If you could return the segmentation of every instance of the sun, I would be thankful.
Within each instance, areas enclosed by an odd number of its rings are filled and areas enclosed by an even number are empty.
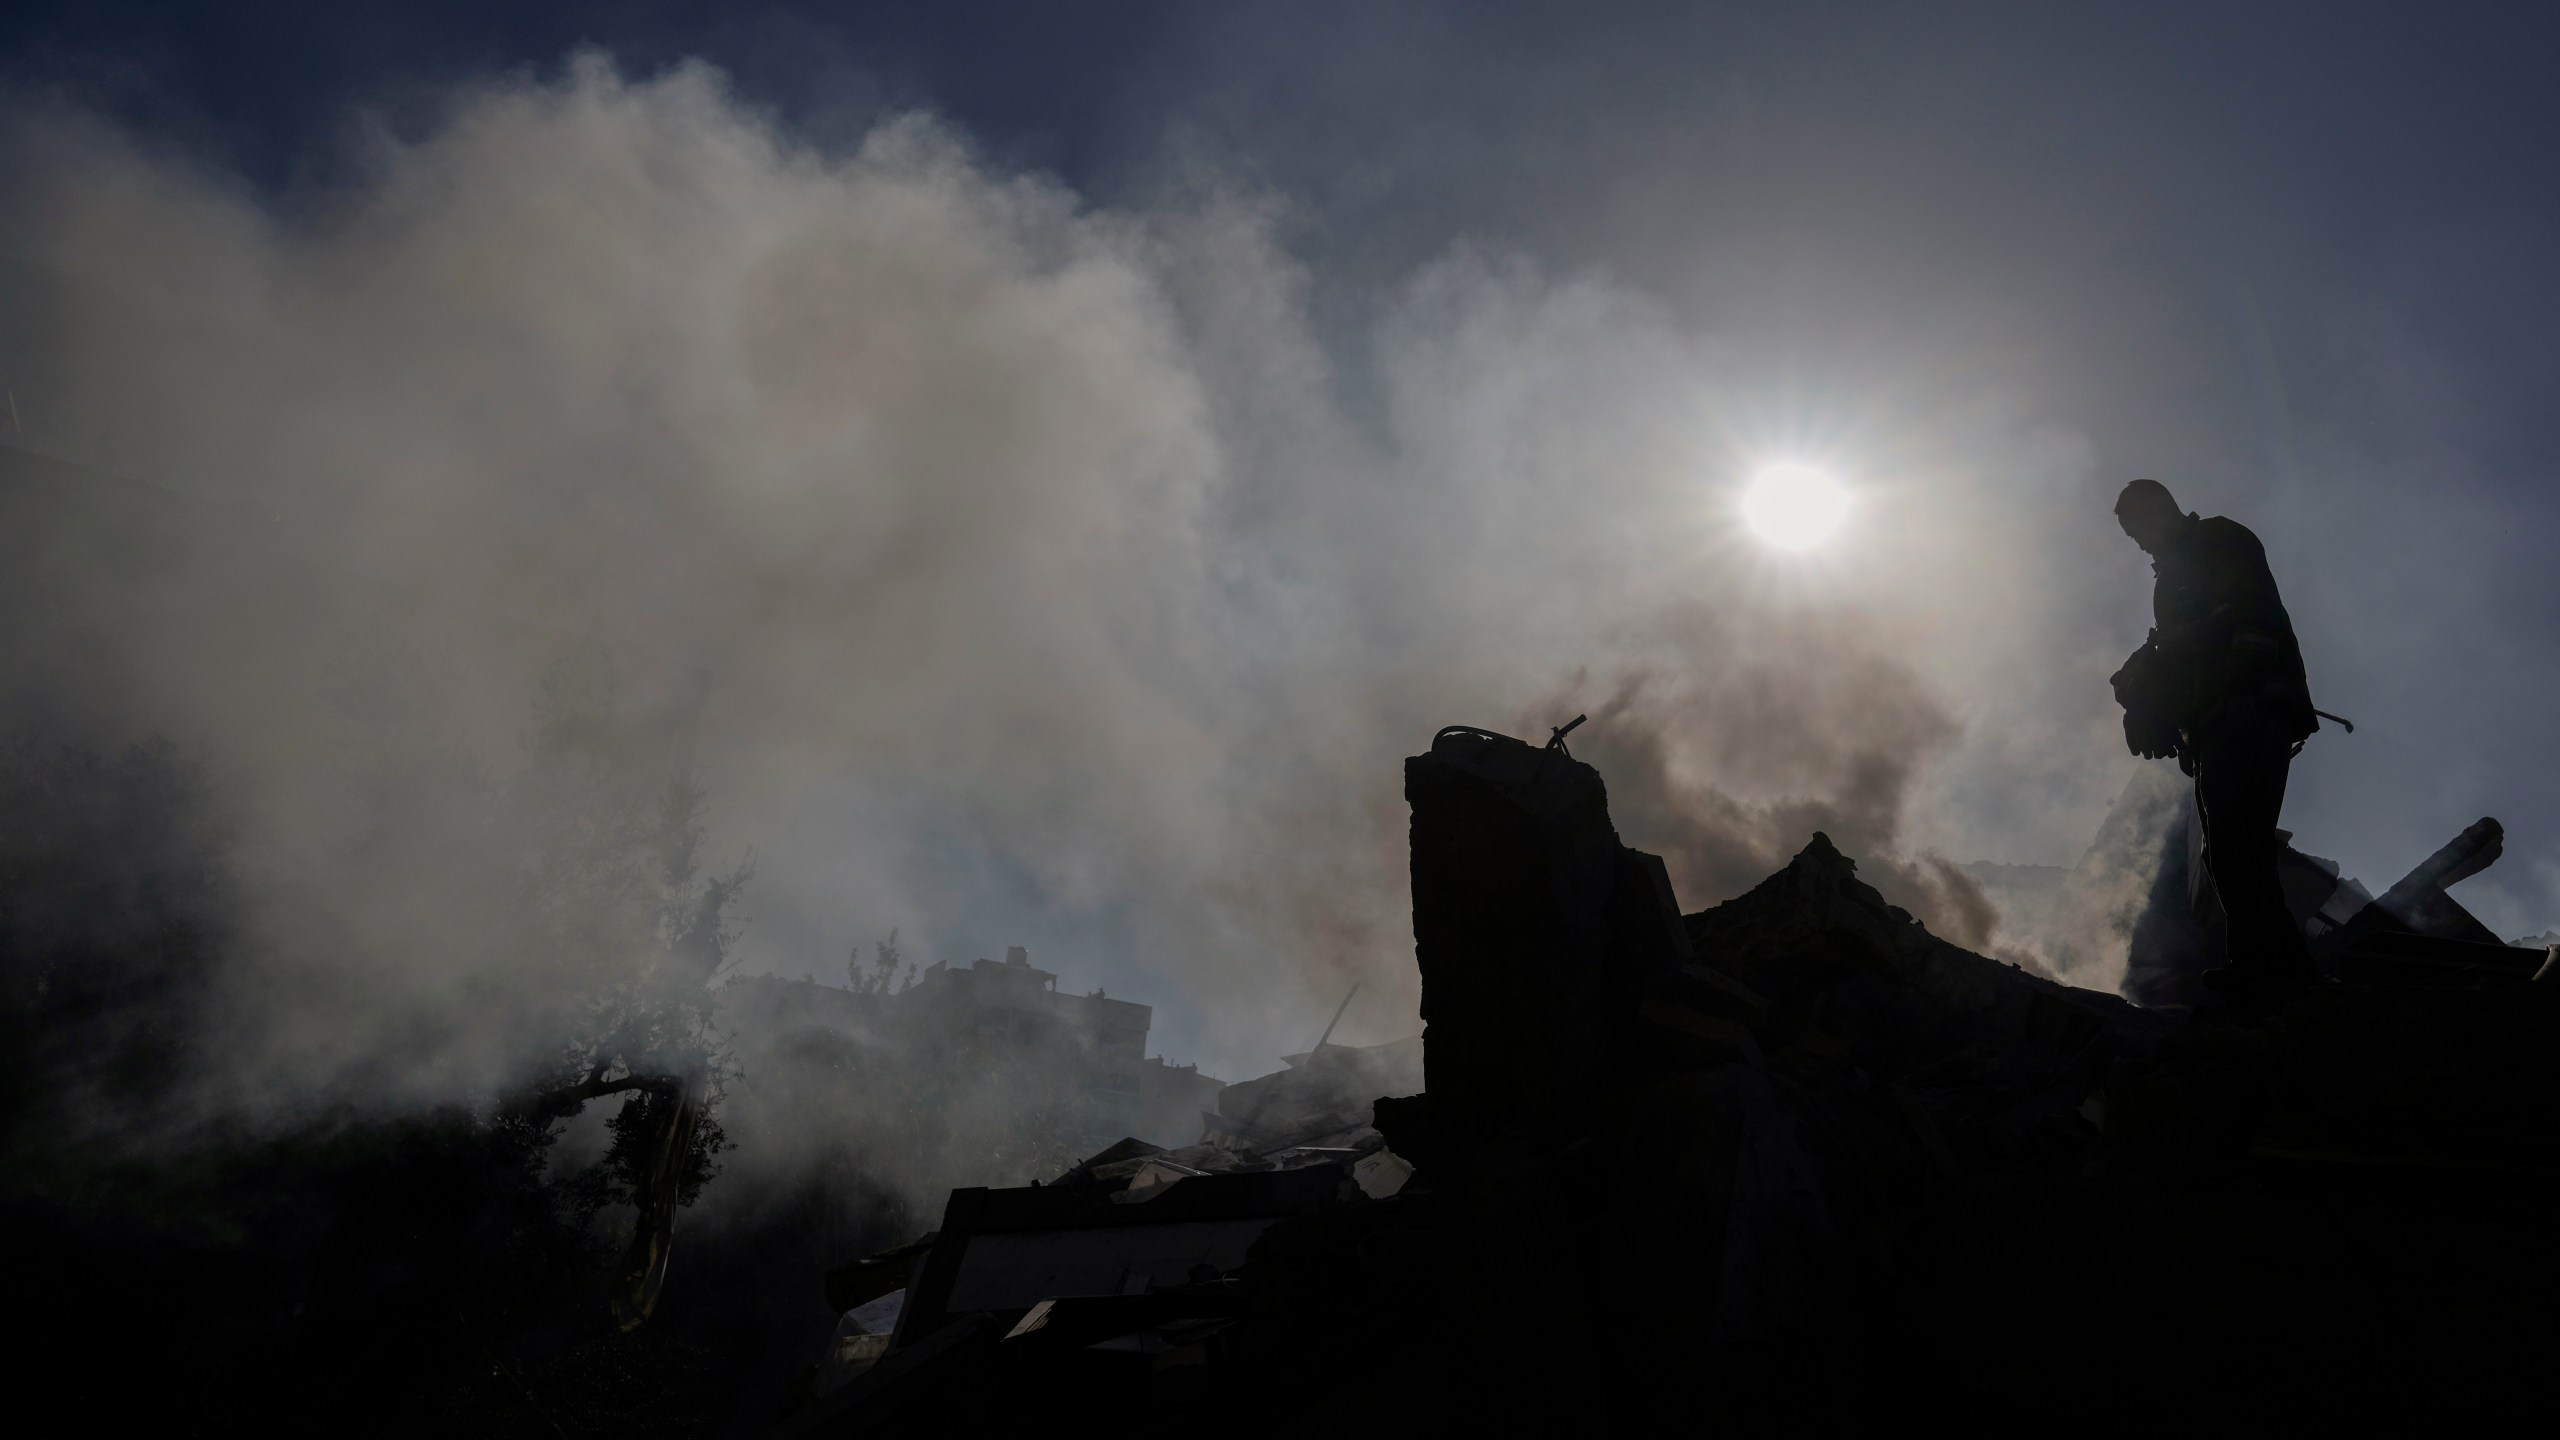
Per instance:
[[[1848,492],[1830,476],[1806,466],[1791,463],[1774,465],[1761,471],[1752,481],[1742,499],[1743,517],[1754,534],[1765,543],[1786,551],[1807,551],[1832,536],[1845,518],[1851,501]]]

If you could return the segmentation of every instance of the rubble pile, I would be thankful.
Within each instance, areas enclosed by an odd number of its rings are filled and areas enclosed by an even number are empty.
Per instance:
[[[1284,1057],[1285,1070],[1226,1086],[1216,1097],[1217,1109],[1201,1116],[1208,1140],[1244,1152],[1278,1147],[1328,1147],[1364,1152],[1374,1140],[1370,1108],[1379,1095],[1412,1093],[1423,1088],[1422,1041],[1418,1038],[1361,1048],[1320,1042],[1310,1053]]]
[[[2332,860],[2296,848],[2291,832],[2278,830],[2278,879],[2287,907],[2304,932],[2320,974],[2346,981],[2432,986],[2522,982],[2537,968],[2548,941],[2503,943],[2448,892],[2449,887],[2490,867],[2503,853],[2504,829],[2496,819],[2483,817],[2428,856],[2377,897]],[[2147,859],[2150,869],[2139,909],[2122,917],[2130,933],[2123,992],[2146,1007],[2191,1007],[2207,999],[2200,977],[2224,946],[2222,909],[2202,862],[2203,838],[2190,788],[2174,785],[2174,772],[2142,772],[2129,782],[2082,863],[2055,888],[2113,892],[2122,882],[2119,871],[2129,860]]]
[[[2272,1014],[2143,1009],[1959,949],[1885,902],[1824,835],[1748,895],[1683,918],[1657,860],[1618,841],[1599,776],[1563,750],[1455,728],[1406,765],[1428,1090],[1375,1096],[1364,1124],[1315,1097],[1317,1076],[1366,1073],[1318,1049],[1261,1091],[1230,1086],[1209,1142],[1176,1150],[1124,1141],[1047,1186],[955,1192],[935,1235],[829,1277],[849,1325],[895,1313],[886,1341],[853,1339],[788,1435],[895,1435],[1080,1425],[1113,1413],[1259,1434],[1350,1422],[1389,1433],[1555,1424],[1593,1431],[1668,1424],[1770,1434],[1859,1434],[1932,1424],[2097,1431],[2470,1420],[2552,1403],[2540,1381],[2543,1298],[2560,1269],[2548,1208],[2560,1173],[2560,988],[2505,969],[2368,968]]]

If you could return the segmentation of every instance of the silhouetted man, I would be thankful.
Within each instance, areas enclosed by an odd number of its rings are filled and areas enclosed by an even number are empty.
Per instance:
[[[2317,726],[2298,645],[2259,539],[2235,520],[2183,513],[2164,485],[2142,478],[2127,484],[2114,508],[2121,527],[2154,560],[2154,630],[2114,678],[2130,749],[2146,758],[2173,755],[2195,782],[2206,866],[2226,913],[2228,960],[2203,978],[2208,987],[2228,993],[2278,997],[2308,983],[2313,972],[2303,935],[2284,902],[2277,871],[2277,828],[2292,755]]]

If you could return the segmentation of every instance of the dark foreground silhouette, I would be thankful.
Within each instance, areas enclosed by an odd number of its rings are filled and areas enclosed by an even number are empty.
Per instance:
[[[2312,985],[2287,1005],[2163,1012],[2055,984],[1939,940],[1871,889],[1823,835],[1750,894],[1682,918],[1656,859],[1618,843],[1598,773],[1550,747],[1454,728],[1407,764],[1417,956],[1424,981],[1428,1093],[1377,1099],[1366,1140],[1252,1154],[1226,1173],[1169,1174],[1152,1147],[1114,1147],[1051,1188],[955,1192],[939,1233],[830,1277],[848,1306],[905,1291],[888,1336],[848,1341],[851,1377],[804,1407],[785,1435],[940,1435],[1130,1419],[1276,1434],[1350,1423],[1374,1433],[1629,1432],[1661,1424],[1745,1434],[1904,1434],[1919,1424],[2092,1433],[2472,1423],[2556,1409],[2539,1366],[2560,1245],[2546,1219],[2560,1167],[2560,985],[2534,982],[2535,958],[2363,962],[2363,982]],[[1380,1152],[1418,1167],[1392,1194],[1371,1183]]]
[[[2487,943],[2440,888],[2496,853],[2497,826],[2484,820],[2319,938],[2315,957],[2335,978],[2280,1006],[2152,1008],[2057,985],[1937,939],[1870,889],[1823,836],[1748,895],[1683,918],[1657,861],[1618,842],[1598,774],[1557,749],[1453,729],[1406,766],[1429,1088],[1413,1095],[1406,1047],[1325,1047],[1221,1096],[1212,1138],[1197,1147],[1111,1146],[1048,1186],[954,1192],[933,1234],[850,1174],[758,1206],[749,1222],[682,1232],[655,1319],[626,1333],[612,1323],[614,1256],[544,1162],[550,1129],[507,1114],[326,1115],[155,1145],[151,1117],[186,1113],[185,1036],[228,922],[207,810],[185,767],[153,752],[14,768],[0,867],[6,1233],[17,1243],[21,1386],[94,1426],[187,1434],[299,1432],[577,1436],[964,1434],[1151,1415],[1251,1434],[1343,1423],[1414,1430],[1716,1426],[1741,1434],[1867,1434],[1938,1422],[1986,1430],[2462,1425],[2554,1409],[2539,1366],[2560,1250],[2547,1221],[2560,1168],[2560,992],[2537,955]]]

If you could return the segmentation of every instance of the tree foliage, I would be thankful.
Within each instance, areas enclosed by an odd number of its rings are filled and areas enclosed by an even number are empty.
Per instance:
[[[902,956],[898,941],[899,931],[894,927],[886,937],[874,943],[872,960],[868,966],[864,965],[861,945],[857,942],[850,950],[847,962],[849,987],[855,994],[884,995],[902,992],[916,984],[918,969],[912,962],[908,963],[902,978],[900,972]]]

